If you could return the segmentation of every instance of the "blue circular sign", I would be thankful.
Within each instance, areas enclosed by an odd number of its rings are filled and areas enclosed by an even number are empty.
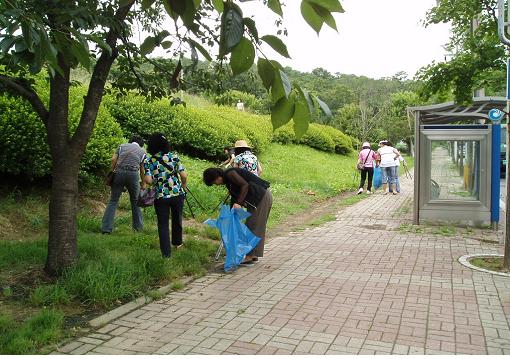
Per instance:
[[[491,109],[488,114],[490,120],[493,121],[497,121],[501,120],[505,113],[502,111],[498,109]]]

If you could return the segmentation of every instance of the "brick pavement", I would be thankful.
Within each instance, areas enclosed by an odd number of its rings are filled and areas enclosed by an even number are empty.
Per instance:
[[[254,267],[240,269],[232,274],[212,273],[194,282],[181,292],[170,293],[167,297],[128,314],[86,336],[59,348],[60,353],[85,354],[386,354],[510,354],[510,278],[475,272],[459,264],[456,258],[469,253],[502,253],[502,247],[459,236],[445,237],[429,234],[408,233],[398,230],[401,223],[410,222],[411,213],[405,210],[412,202],[412,183],[403,180],[403,194],[398,196],[377,194],[338,213],[337,220],[316,228],[273,239],[266,246],[266,256]],[[360,219],[367,217],[366,224],[362,226]]]

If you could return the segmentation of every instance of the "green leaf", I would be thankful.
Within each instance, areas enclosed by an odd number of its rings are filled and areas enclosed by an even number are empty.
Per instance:
[[[33,46],[32,31],[32,27],[27,23],[22,23],[21,26],[22,31],[23,39],[27,47],[30,51],[33,51]]]
[[[3,39],[0,43],[0,49],[3,51],[1,52],[7,53],[12,46],[15,42],[16,41],[16,37],[14,36],[10,37],[4,37]]]
[[[259,58],[258,62],[257,63],[257,67],[258,73],[262,81],[265,88],[269,91],[273,82],[275,72],[271,62],[263,58]]]
[[[280,69],[272,67],[274,68],[274,77],[271,89],[272,98],[275,103],[283,97],[288,98],[292,90],[292,87],[288,76]]]
[[[191,39],[189,39],[189,41],[208,61],[212,61],[212,58],[207,50],[201,45],[197,42]]]
[[[289,98],[283,97],[278,101],[272,109],[271,114],[271,121],[273,126],[273,130],[283,126],[288,123],[294,114],[295,106],[293,97]]]
[[[240,8],[236,5],[232,3],[225,3],[225,8],[221,19],[220,42],[220,58],[227,54],[231,52],[234,47],[240,42],[243,37],[244,31],[244,26],[242,12]]]
[[[72,52],[73,54],[82,65],[82,66],[88,70],[90,69],[91,65],[90,57],[90,53],[88,47],[84,44],[80,42],[76,41],[73,40],[71,46]]]
[[[281,55],[288,58],[291,58],[289,54],[286,46],[283,42],[282,40],[275,36],[271,35],[265,35],[260,38],[261,40],[265,42]]]
[[[141,45],[140,48],[140,53],[143,57],[144,56],[152,52],[156,46],[156,40],[155,38],[150,36],[151,37],[147,37]]]
[[[170,33],[166,30],[164,30],[162,31],[156,35],[155,39],[156,45],[162,44],[161,43],[164,39],[170,35]]]
[[[148,9],[152,6],[155,1],[156,0],[142,0],[141,3],[141,7],[142,11],[144,11]]]
[[[250,69],[253,63],[255,56],[255,50],[253,45],[250,40],[243,37],[241,40],[232,51],[230,61],[230,65],[235,76]]]
[[[112,53],[112,48],[104,41],[102,37],[94,34],[92,34],[88,36],[89,39],[97,44],[101,49],[106,50],[109,54],[110,56]]]
[[[257,42],[259,41],[258,32],[255,21],[251,18],[244,18],[243,20],[244,24],[250,33]]]
[[[267,6],[274,12],[282,17],[283,15],[283,13],[280,2],[279,0],[269,0]]]
[[[215,9],[220,13],[222,13],[224,10],[224,5],[223,0],[212,0],[212,3]]]
[[[332,117],[332,113],[328,105],[319,98],[315,96],[315,99],[319,105],[320,108],[325,115],[329,117]]]
[[[171,18],[175,21],[177,21],[179,17],[179,13],[175,12],[170,2],[170,0],[163,0],[163,4],[166,11]]]
[[[345,11],[344,10],[339,1],[340,0],[304,0],[306,1],[317,5],[325,9],[330,12],[337,12],[342,13]]]
[[[176,0],[174,1],[185,2],[186,6],[184,14],[181,15],[183,22],[188,28],[192,26],[194,22],[195,15],[200,5],[200,0]]]
[[[189,0],[166,0],[168,3],[173,12],[174,12],[181,16],[185,14],[187,6],[188,6]]]
[[[301,4],[301,13],[306,22],[319,34],[320,31],[324,22],[323,18],[319,15],[316,12],[310,3],[305,0],[303,0]]]
[[[312,4],[312,6],[315,11],[323,20],[328,26],[337,31],[336,22],[330,11],[318,5]]]
[[[297,139],[300,139],[307,131],[312,118],[313,104],[311,108],[307,98],[306,97],[305,93],[301,88],[297,87],[298,89],[298,95],[295,101],[295,111],[293,116],[294,126],[294,131]]]
[[[165,41],[161,42],[161,45],[163,49],[168,49],[172,46],[172,42],[170,41]]]

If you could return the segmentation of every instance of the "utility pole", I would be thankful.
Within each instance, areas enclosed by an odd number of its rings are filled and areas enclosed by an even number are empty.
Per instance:
[[[507,144],[507,151],[506,156],[507,160],[506,179],[506,188],[505,223],[505,242],[503,268],[510,269],[510,222],[509,218],[510,204],[510,186],[508,166],[509,151],[509,147]],[[510,17],[510,6],[505,6],[505,0],[498,0],[498,34],[501,42],[508,47],[510,47],[510,38],[507,36],[510,35],[510,25],[509,21]],[[507,142],[510,137],[510,125],[508,115],[510,107],[510,65],[510,57],[507,62],[507,105],[506,109],[507,115],[507,124],[506,128],[507,132]],[[508,13],[505,20],[505,7],[508,7]]]

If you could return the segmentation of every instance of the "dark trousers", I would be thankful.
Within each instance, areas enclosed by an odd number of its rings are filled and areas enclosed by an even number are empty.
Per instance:
[[[169,223],[170,212],[171,212],[172,230],[172,245],[177,246],[182,244],[183,231],[182,224],[184,201],[184,195],[180,195],[169,198],[156,199],[154,203],[155,211],[157,216],[158,228],[158,232],[161,252],[164,257],[169,257],[171,252],[170,244]]]
[[[370,191],[371,191],[372,187],[372,183],[374,171],[374,169],[370,167],[366,167],[362,170],[361,171],[361,179],[360,183],[359,188],[363,188],[368,174],[368,179],[367,190]]]

